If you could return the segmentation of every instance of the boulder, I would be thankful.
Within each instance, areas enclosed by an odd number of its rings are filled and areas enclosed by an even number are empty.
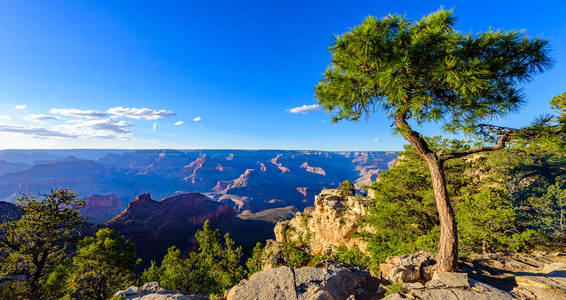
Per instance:
[[[470,288],[469,278],[467,273],[453,272],[435,271],[433,275],[432,280],[426,283],[426,287],[437,287],[458,288]]]
[[[288,299],[296,299],[297,297],[295,289],[294,273],[292,269],[286,266],[282,266],[253,274],[248,280],[244,280],[237,285],[230,289],[227,295],[227,300],[251,300],[255,299],[259,300],[264,299],[279,299],[283,300]]]
[[[436,255],[432,253],[422,251],[415,254],[400,256],[388,257],[385,262],[380,264],[380,269],[382,273],[382,277],[396,283],[400,283],[419,282],[423,283],[432,279],[431,275],[432,269],[436,262]]]
[[[228,292],[226,300],[281,299],[296,299],[303,300],[326,299],[330,300],[347,299],[378,299],[379,281],[373,277],[363,268],[351,265],[330,261],[324,261],[314,267],[290,268],[285,266],[256,273],[248,280],[243,281]]]
[[[186,295],[181,292],[172,290],[168,290],[161,288],[157,282],[148,282],[141,287],[137,287],[133,286],[125,290],[116,292],[112,298],[112,299],[153,300],[209,300],[209,297],[205,295]]]

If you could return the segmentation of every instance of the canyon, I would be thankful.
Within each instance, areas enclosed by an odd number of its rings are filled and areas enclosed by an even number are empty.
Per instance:
[[[0,165],[4,166],[0,174],[0,201],[14,202],[24,194],[35,195],[49,192],[52,188],[69,187],[76,191],[81,199],[87,202],[82,212],[91,223],[102,224],[121,212],[133,198],[141,194],[148,193],[159,199],[173,195],[195,192],[204,193],[210,200],[230,205],[237,214],[246,211],[254,213],[269,209],[292,206],[300,210],[313,204],[315,195],[325,188],[336,188],[339,182],[348,179],[360,187],[376,179],[380,172],[394,164],[396,152],[336,152],[314,151],[262,150],[85,150],[0,150]]]

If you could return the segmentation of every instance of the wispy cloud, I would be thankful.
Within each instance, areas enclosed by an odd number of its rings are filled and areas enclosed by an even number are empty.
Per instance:
[[[30,114],[25,116],[24,115],[23,119],[29,121],[37,123],[44,124],[46,123],[46,121],[56,120],[60,120],[61,118],[57,116],[41,114]]]
[[[6,115],[0,115],[0,120],[10,120],[11,118],[10,116]]]
[[[202,120],[203,119],[199,116],[195,117],[193,120],[194,122],[198,122]]]
[[[152,131],[155,132],[157,128],[157,122],[153,122]]]
[[[66,123],[54,127],[56,130],[84,138],[99,138],[123,140],[129,139],[131,133],[127,128],[133,125],[125,121],[121,121],[111,118],[95,120],[71,120]]]
[[[378,138],[374,138],[373,140],[374,142],[378,142],[381,140]]]
[[[184,124],[184,121],[178,121],[173,124],[176,126],[180,126]]]
[[[121,117],[125,117],[135,119],[154,120],[174,116],[175,113],[163,109],[161,110],[157,110],[146,108],[135,108],[117,107],[111,108],[106,111],[112,115]]]
[[[21,104],[17,105],[16,106],[15,104],[14,109],[19,110],[25,110],[27,107],[27,105]]]
[[[63,132],[56,130],[47,129],[45,128],[27,127],[16,125],[12,125],[0,124],[0,132],[15,134],[27,136],[42,137],[54,137],[75,138],[79,136],[68,133]]]
[[[93,110],[83,110],[71,108],[52,108],[49,113],[82,118],[94,119],[98,118],[99,119],[104,118],[109,116],[109,114],[105,112]]]
[[[309,112],[322,110],[322,108],[317,104],[314,104],[310,105],[305,105],[297,107],[296,107],[286,110],[292,113],[304,113],[302,114]]]

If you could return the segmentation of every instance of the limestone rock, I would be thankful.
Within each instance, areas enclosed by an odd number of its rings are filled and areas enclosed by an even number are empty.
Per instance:
[[[469,271],[473,276],[485,282],[493,282],[494,285],[498,285],[508,289],[514,295],[518,298],[537,299],[566,299],[566,255],[561,252],[556,252],[548,254],[539,251],[528,254],[523,253],[507,254],[496,253],[490,254],[474,255],[470,257],[470,262],[473,266]],[[500,283],[510,281],[513,283],[506,286]]]
[[[168,290],[161,288],[157,282],[148,282],[141,287],[137,287],[133,286],[123,291],[119,291],[115,293],[112,299],[145,300],[209,300],[209,297],[204,295],[187,295],[182,293],[178,291]]]
[[[387,279],[393,282],[400,283],[419,282],[423,283],[429,281],[431,278],[431,274],[432,268],[435,263],[436,255],[432,253],[422,251],[415,254],[391,257],[387,258],[385,262],[379,265],[382,273],[382,277]]]
[[[284,256],[282,250],[282,244],[276,241],[272,240],[268,240],[267,239],[262,258],[262,270],[265,270],[273,268],[284,265],[285,261],[284,260]]]
[[[279,299],[283,300],[288,299],[296,299],[297,297],[295,289],[294,273],[289,267],[284,266],[272,269],[253,274],[248,281],[244,280],[230,290],[227,295],[227,300],[251,300],[255,299],[259,300],[264,299]]]
[[[285,266],[256,273],[248,280],[243,281],[228,292],[226,300],[281,299],[296,299],[303,300],[326,299],[330,300],[349,299],[378,299],[379,282],[364,269],[356,266],[330,261],[324,261],[314,267],[290,268]]]
[[[450,288],[470,288],[469,278],[467,273],[453,272],[435,271],[431,281],[427,282],[426,286],[429,287],[438,287],[438,286]]]
[[[405,283],[403,291],[386,297],[387,300],[411,299],[543,299],[555,300],[566,299],[566,264],[563,253],[555,253],[547,254],[539,251],[529,254],[522,253],[508,254],[495,253],[491,254],[481,254],[472,255],[469,260],[461,262],[463,272],[454,273],[438,271],[434,272],[432,279],[424,285],[416,283]],[[384,266],[389,267],[390,273],[403,273],[397,271],[406,259],[405,257],[387,258]]]
[[[474,280],[468,280],[467,273],[435,272],[433,279],[424,286],[419,283],[412,283],[404,284],[404,291],[401,293],[395,293],[384,298],[384,300],[416,299],[439,300],[449,299],[460,300],[465,299],[498,300],[507,300],[514,299],[513,295],[507,292]]]
[[[308,252],[313,255],[322,254],[333,254],[341,245],[351,248],[356,248],[367,254],[367,243],[363,240],[352,237],[352,233],[356,233],[368,228],[362,228],[360,224],[360,219],[368,213],[364,203],[366,199],[359,196],[348,196],[344,197],[340,195],[340,191],[331,189],[323,189],[319,195],[315,196],[314,208],[307,208],[302,212],[298,212],[293,219],[277,223],[274,230],[276,241],[280,243],[289,242],[299,245]]]

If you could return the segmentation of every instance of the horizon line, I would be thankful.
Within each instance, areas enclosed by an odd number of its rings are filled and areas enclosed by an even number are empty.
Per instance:
[[[0,151],[42,151],[85,150],[110,151],[162,151],[166,150],[183,151],[202,151],[206,150],[223,151],[307,151],[330,152],[398,152],[403,150],[331,150],[309,149],[288,149],[266,148],[197,148],[6,148],[4,149],[0,149]]]

